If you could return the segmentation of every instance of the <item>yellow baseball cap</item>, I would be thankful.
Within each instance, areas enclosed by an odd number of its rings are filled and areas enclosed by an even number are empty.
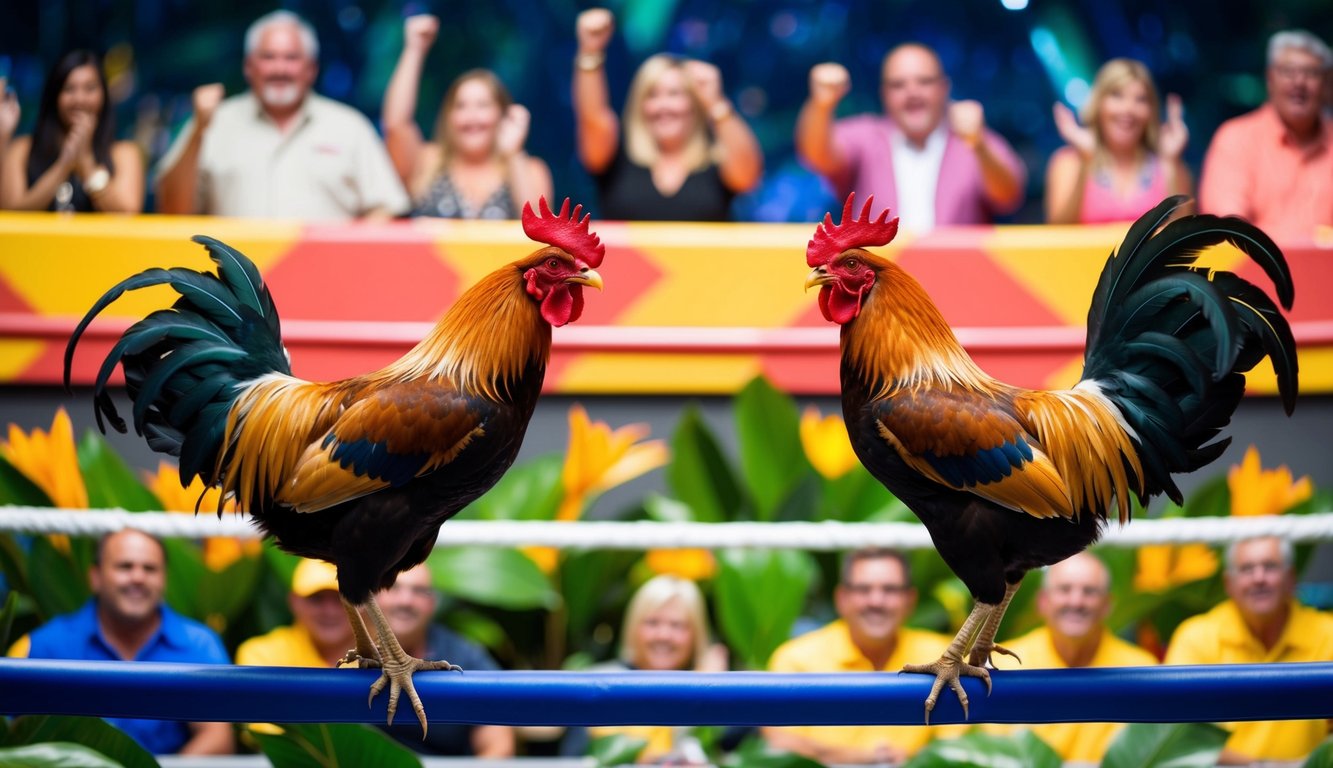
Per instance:
[[[298,565],[293,574],[291,591],[299,597],[309,597],[321,591],[338,589],[337,570],[333,565],[321,560],[303,559]]]

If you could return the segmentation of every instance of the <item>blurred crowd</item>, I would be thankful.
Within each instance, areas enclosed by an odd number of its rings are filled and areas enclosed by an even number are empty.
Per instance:
[[[555,185],[552,169],[575,162],[596,191],[588,206],[597,218],[623,220],[722,221],[739,219],[737,201],[765,185],[765,151],[745,112],[746,93],[729,89],[715,63],[668,53],[649,54],[631,74],[612,51],[619,20],[609,9],[590,8],[575,18],[569,79],[571,115],[536,114],[515,101],[501,76],[487,69],[466,70],[450,83],[427,132],[417,119],[430,52],[442,33],[440,19],[427,13],[406,17],[375,124],[358,109],[315,91],[320,78],[320,41],[312,24],[291,11],[274,11],[252,22],[242,38],[245,91],[228,96],[222,82],[194,88],[188,117],[159,156],[139,141],[117,140],[106,65],[95,53],[75,49],[50,65],[29,134],[15,135],[23,114],[9,87],[0,108],[0,209],[141,212],[333,220],[409,217],[516,219],[526,202],[571,194]],[[1149,66],[1132,58],[1113,58],[1098,68],[1077,113],[1057,100],[1050,119],[1064,144],[1046,160],[1041,208],[1051,224],[1131,221],[1169,194],[1197,195],[1202,212],[1244,215],[1282,242],[1308,240],[1333,223],[1333,58],[1325,41],[1305,30],[1288,28],[1267,39],[1262,105],[1223,122],[1211,137],[1193,137],[1205,150],[1197,181],[1185,157],[1191,140],[1181,96],[1160,94]],[[809,69],[804,99],[787,135],[794,157],[836,202],[855,192],[896,213],[907,231],[1008,220],[1027,203],[1034,168],[991,123],[984,100],[957,98],[940,52],[925,43],[905,42],[881,52],[877,110],[845,64],[822,61]],[[573,146],[544,159],[528,152],[529,139],[553,121],[573,122]],[[610,86],[629,78],[625,95]]]

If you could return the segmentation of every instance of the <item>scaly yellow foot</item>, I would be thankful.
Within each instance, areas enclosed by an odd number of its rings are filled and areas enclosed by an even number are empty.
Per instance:
[[[992,668],[996,668],[990,656],[995,653],[1009,656],[1021,663],[1021,658],[1011,650],[990,642],[983,643],[979,641],[969,654],[969,664],[980,667],[984,667],[988,665]]]
[[[981,666],[964,663],[958,658],[946,654],[932,664],[905,665],[902,672],[934,675],[935,679],[930,692],[925,701],[925,723],[929,726],[930,716],[946,683],[956,694],[963,708],[965,720],[969,713],[969,704],[967,695],[960,682],[960,676],[978,677],[984,681],[989,695],[991,684],[989,671]]]

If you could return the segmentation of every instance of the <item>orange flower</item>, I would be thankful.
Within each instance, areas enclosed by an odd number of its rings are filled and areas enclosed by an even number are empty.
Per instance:
[[[648,552],[645,559],[648,568],[657,574],[673,575],[687,580],[698,581],[710,579],[716,572],[716,562],[711,552],[705,549],[656,549]]]
[[[1258,449],[1252,444],[1247,450],[1241,464],[1233,466],[1229,471],[1227,478],[1231,499],[1231,515],[1239,516],[1277,515],[1309,499],[1314,491],[1310,476],[1305,476],[1296,482],[1290,469],[1285,464],[1272,470],[1263,470]]]
[[[808,406],[802,415],[799,427],[801,441],[807,457],[817,472],[827,479],[835,479],[844,475],[860,463],[852,448],[845,425],[840,415],[832,414],[821,418],[819,410],[813,406]]]
[[[166,461],[161,461],[156,474],[145,473],[145,483],[160,501],[166,511],[193,514],[196,508],[206,514],[215,512],[218,508],[221,490],[207,486],[196,476],[188,486],[184,485],[177,467]],[[209,537],[204,540],[204,560],[207,567],[214,572],[221,572],[242,557],[258,557],[262,550],[262,543],[256,539],[243,540],[230,537]],[[221,506],[224,512],[235,512],[235,503],[229,500]]]
[[[592,422],[581,405],[574,405],[569,412],[570,437],[562,477],[565,495],[557,515],[558,520],[573,520],[580,517],[585,507],[603,492],[666,464],[669,457],[665,444],[659,440],[639,442],[650,433],[645,424],[630,424],[613,431],[605,422]]]
[[[1219,561],[1216,553],[1207,545],[1195,543],[1181,546],[1169,545],[1150,545],[1139,548],[1137,555],[1137,567],[1134,579],[1135,590],[1142,592],[1163,592],[1180,585],[1208,578],[1217,572]]]
[[[559,552],[555,547],[541,546],[530,546],[519,548],[521,552],[536,564],[543,573],[549,576],[555,571],[559,557]]]
[[[62,406],[56,412],[49,433],[37,428],[26,434],[14,424],[9,425],[8,440],[0,449],[6,459],[44,492],[56,507],[74,509],[87,509],[88,496],[79,465],[71,420]]]

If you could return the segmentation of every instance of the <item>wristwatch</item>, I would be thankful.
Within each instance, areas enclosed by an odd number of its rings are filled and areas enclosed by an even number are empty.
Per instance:
[[[590,72],[598,70],[604,65],[605,59],[605,52],[596,52],[594,53],[583,53],[576,56],[575,63],[577,69]]]
[[[84,190],[91,196],[96,196],[105,191],[109,185],[111,178],[110,172],[103,166],[98,166],[83,183]]]

